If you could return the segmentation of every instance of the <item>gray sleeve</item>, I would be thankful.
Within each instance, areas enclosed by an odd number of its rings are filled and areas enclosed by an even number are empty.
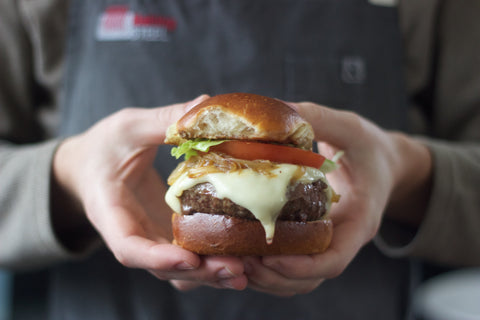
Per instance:
[[[435,138],[419,138],[430,148],[433,158],[433,181],[431,197],[423,222],[418,229],[411,229],[401,226],[386,218],[375,241],[379,248],[388,255],[397,256],[416,256],[430,261],[453,266],[465,266],[480,265],[480,128],[480,20],[477,13],[480,9],[480,2],[451,0],[426,2],[411,0],[402,0],[400,8],[406,55],[406,76],[409,94],[412,99],[412,128],[415,133]]]
[[[21,147],[0,144],[0,241],[1,245],[0,256],[0,267],[19,269],[34,268],[60,260],[75,256],[66,250],[56,238],[53,230],[50,217],[50,186],[51,164],[52,157],[59,142],[54,140],[49,142]]]
[[[388,222],[384,223],[375,242],[386,254],[397,257],[404,256],[416,256],[430,261],[452,266],[480,266],[480,238],[479,234],[480,226],[480,146],[476,144],[455,144],[429,140],[425,141],[433,154],[434,168],[433,187],[429,206],[422,224],[418,230],[408,231]]]
[[[16,269],[34,268],[77,256],[63,247],[56,237],[52,228],[50,206],[51,161],[59,141],[39,142],[48,138],[50,133],[56,131],[58,110],[58,101],[64,62],[63,51],[67,19],[67,1],[54,0],[27,1],[23,0],[0,1],[0,266]],[[39,98],[38,91],[39,87],[43,94]]]

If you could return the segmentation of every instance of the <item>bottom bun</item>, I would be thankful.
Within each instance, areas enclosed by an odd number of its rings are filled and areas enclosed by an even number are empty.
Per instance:
[[[280,220],[276,222],[274,238],[272,244],[266,244],[265,233],[260,221],[241,219],[228,216],[199,213],[191,215],[182,215],[174,213],[172,217],[172,223],[174,239],[174,243],[190,251],[203,255],[233,255],[237,256],[254,255],[279,255],[310,254],[324,252],[329,246],[333,233],[333,225],[330,219],[307,222],[284,221]]]

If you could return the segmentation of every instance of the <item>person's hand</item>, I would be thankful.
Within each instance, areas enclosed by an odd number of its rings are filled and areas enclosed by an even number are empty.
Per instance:
[[[401,134],[387,132],[354,113],[335,110],[310,103],[291,104],[314,128],[316,141],[323,141],[318,144],[320,153],[330,158],[339,150],[344,150],[344,155],[340,160],[340,168],[326,176],[336,192],[341,195],[340,202],[332,205],[330,214],[334,227],[332,243],[323,254],[288,256],[244,257],[245,269],[248,279],[248,286],[259,291],[285,296],[310,292],[320,285],[325,280],[339,276],[354,258],[360,249],[375,236],[380,225],[387,203],[409,203],[409,209],[397,217],[405,222],[418,223],[421,219],[421,214],[426,202],[431,166],[430,154],[426,148],[418,142]]]
[[[193,253],[171,244],[171,209],[165,204],[164,197],[166,186],[152,165],[155,157],[158,145],[163,144],[166,128],[184,114],[190,105],[180,104],[166,107],[150,109],[131,108],[120,111],[102,120],[82,134],[66,139],[59,147],[54,157],[53,168],[54,178],[60,189],[71,196],[81,210],[59,211],[59,221],[70,221],[70,228],[73,220],[91,223],[120,263],[128,267],[145,269],[160,279],[171,280],[188,280],[198,285],[206,285],[242,289],[247,285],[241,259],[230,257],[201,257]],[[62,223],[56,222],[57,233],[62,234]],[[172,283],[181,289],[187,289],[181,281]],[[199,102],[206,97],[199,97],[190,106]]]

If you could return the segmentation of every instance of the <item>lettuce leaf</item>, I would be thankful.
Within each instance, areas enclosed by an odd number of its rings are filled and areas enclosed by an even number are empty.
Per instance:
[[[189,158],[198,154],[196,151],[207,152],[211,146],[219,145],[226,140],[220,140],[198,139],[193,140],[189,140],[183,143],[177,147],[172,148],[171,155],[178,159],[183,155],[185,156],[185,160],[188,160]]]
[[[322,173],[327,173],[331,172],[335,170],[339,167],[338,160],[343,156],[344,152],[345,151],[339,151],[331,158],[333,159],[326,159],[320,168],[320,171],[324,172]]]

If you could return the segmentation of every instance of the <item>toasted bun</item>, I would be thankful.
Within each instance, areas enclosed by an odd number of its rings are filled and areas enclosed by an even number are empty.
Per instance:
[[[174,243],[190,251],[203,255],[232,255],[236,256],[255,255],[278,255],[311,254],[324,252],[329,246],[333,233],[333,226],[330,219],[320,220],[311,222],[277,221],[273,243],[269,245],[266,243],[264,230],[259,221],[242,219],[221,215],[198,213],[191,215],[182,215],[174,213],[172,217],[172,223],[174,238]]]
[[[170,144],[180,144],[187,140],[198,138],[244,140],[254,140],[272,142],[283,144],[290,144],[303,149],[311,149],[314,135],[311,125],[307,122],[294,110],[284,103],[278,100],[258,95],[245,93],[231,93],[212,97],[195,106],[182,117],[179,121],[168,128],[165,143]]]

